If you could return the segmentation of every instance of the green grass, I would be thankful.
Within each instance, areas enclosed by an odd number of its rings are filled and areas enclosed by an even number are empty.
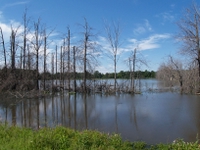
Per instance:
[[[178,140],[174,143],[170,144],[160,144],[152,146],[148,146],[145,142],[135,142],[123,141],[121,137],[117,134],[113,134],[111,135],[103,133],[97,131],[85,130],[80,132],[67,128],[61,126],[54,128],[43,128],[39,130],[34,130],[26,128],[14,127],[10,127],[6,125],[0,125],[0,150],[58,150],[146,150],[144,149],[159,150],[200,150],[200,145],[199,147],[198,141],[191,143],[184,142],[183,140]]]

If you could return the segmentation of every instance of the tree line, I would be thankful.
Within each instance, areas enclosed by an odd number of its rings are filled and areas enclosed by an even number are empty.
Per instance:
[[[114,79],[114,72],[112,73],[102,73],[98,71],[96,71],[93,73],[87,72],[87,76],[88,76],[92,79]],[[141,79],[156,78],[156,72],[154,71],[150,71],[144,70],[146,71],[135,71],[135,78],[137,79]],[[52,76],[51,72],[46,72],[45,75],[44,74],[43,72],[39,74],[39,79],[42,80],[43,80],[44,76],[47,80],[51,80],[52,78],[54,79],[58,79],[60,77],[60,73],[54,74]],[[116,72],[117,79],[130,79],[131,72],[129,71],[121,71],[117,73]],[[78,79],[82,79],[83,75],[83,73],[81,72],[76,72],[76,78]],[[64,73],[64,76],[67,76],[67,73]],[[70,73],[70,76],[73,76],[73,73]]]
[[[156,72],[154,71],[150,71],[144,70],[146,71],[135,71],[135,76],[134,78],[142,79],[151,78],[155,78],[156,76]],[[113,73],[100,73],[99,71],[95,71],[93,75],[95,77],[93,78],[102,79],[114,79],[115,74]],[[119,71],[121,72],[116,73],[116,78],[121,79],[130,79],[131,73],[130,71]]]

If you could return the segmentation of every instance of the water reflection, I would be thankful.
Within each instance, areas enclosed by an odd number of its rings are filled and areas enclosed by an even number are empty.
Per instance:
[[[53,127],[60,125],[78,130],[89,129],[112,133],[119,133],[124,139],[132,141],[138,140],[142,140],[150,144],[153,144],[162,142],[166,143],[171,142],[175,139],[182,138],[187,141],[195,141],[197,136],[200,132],[200,104],[199,97],[194,95],[182,95],[175,93],[165,92],[167,93],[146,93],[138,95],[123,94],[115,95],[78,95],[70,95],[63,93],[40,99],[28,99],[20,100],[13,99],[14,103],[7,102],[5,101],[0,103],[0,116],[1,122],[7,122],[14,125],[28,127],[36,129],[48,126],[49,127]]]

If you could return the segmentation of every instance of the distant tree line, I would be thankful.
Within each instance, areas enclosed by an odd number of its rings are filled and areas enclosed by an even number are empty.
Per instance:
[[[102,73],[98,71],[96,71],[93,73],[87,72],[87,76],[91,78],[92,79],[114,79],[114,73]],[[156,78],[156,72],[154,71],[150,71],[144,70],[146,71],[136,71],[135,74],[135,78],[137,79],[141,79]],[[46,81],[47,80],[51,80],[53,77],[54,81],[55,79],[59,79],[60,75],[60,73],[55,74],[51,74],[51,72],[45,72],[45,75],[44,72],[41,73],[39,73],[39,80],[43,80],[45,76]],[[121,71],[117,73],[116,72],[117,78],[118,79],[130,79],[130,76],[131,72],[129,71]],[[78,79],[82,79],[84,74],[80,72],[76,72],[76,78]],[[68,73],[64,73],[63,76],[68,76]],[[20,74],[20,70],[17,70],[16,73],[19,74]],[[73,73],[70,73],[69,76],[73,76]],[[2,71],[1,69],[0,72]]]
[[[156,72],[154,71],[150,71],[144,70],[146,71],[135,71],[135,78],[141,78],[139,79],[143,78],[141,79],[148,78],[155,78],[156,76]],[[95,77],[93,78],[102,79],[110,79],[114,78],[114,73],[100,73],[99,71],[95,71],[93,75]],[[116,77],[119,79],[130,79],[131,72],[129,71],[119,71],[121,72],[116,73]]]

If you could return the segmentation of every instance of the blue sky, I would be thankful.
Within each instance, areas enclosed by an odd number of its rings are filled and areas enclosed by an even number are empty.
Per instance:
[[[63,33],[67,33],[67,26],[69,26],[73,37],[80,37],[81,27],[77,24],[84,24],[84,17],[86,18],[90,26],[94,29],[93,32],[97,34],[96,40],[102,44],[103,51],[107,51],[109,49],[105,39],[106,36],[104,28],[104,21],[109,23],[116,22],[120,22],[121,32],[120,40],[122,44],[120,47],[119,59],[117,63],[117,71],[124,70],[129,70],[129,68],[125,61],[127,60],[133,50],[138,47],[137,57],[147,61],[148,66],[137,64],[137,69],[144,70],[152,70],[156,71],[161,63],[165,60],[168,55],[172,55],[176,57],[180,56],[177,54],[179,47],[173,36],[179,32],[176,22],[184,15],[184,10],[192,5],[192,0],[26,0],[0,0],[1,3],[0,8],[0,24],[6,37],[9,37],[10,28],[11,24],[21,25],[22,21],[22,16],[26,7],[28,10],[28,16],[30,16],[32,20],[36,20],[39,16],[44,24],[50,29],[55,29],[52,37],[55,45],[62,38]],[[107,72],[113,72],[113,61],[102,54],[99,58],[100,65],[94,69],[104,73]]]

